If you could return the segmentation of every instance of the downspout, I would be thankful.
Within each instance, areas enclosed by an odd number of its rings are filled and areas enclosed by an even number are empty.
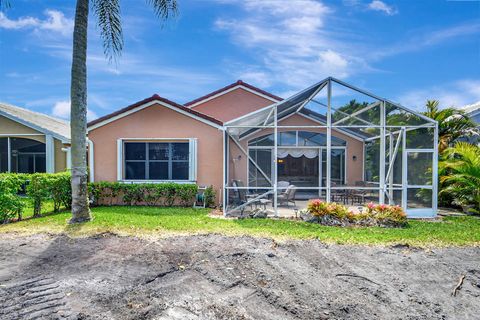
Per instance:
[[[65,147],[61,149],[61,150],[66,153],[66,169],[69,170],[71,169],[71,148],[69,147]]]
[[[94,173],[95,175],[94,166],[94,142],[87,138],[88,152],[88,157],[89,175],[89,182],[94,182]]]

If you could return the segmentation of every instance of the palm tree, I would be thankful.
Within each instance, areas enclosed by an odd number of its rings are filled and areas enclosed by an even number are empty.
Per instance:
[[[110,60],[118,58],[123,48],[123,36],[120,11],[120,0],[76,0],[75,22],[73,36],[73,55],[71,73],[71,148],[72,166],[71,170],[72,176],[72,217],[69,223],[77,223],[91,220],[87,190],[86,132],[87,126],[87,68],[86,64],[87,54],[87,37],[89,9],[91,3],[94,12],[103,42],[105,56]],[[157,17],[164,21],[177,13],[177,5],[176,0],[145,0],[148,4],[152,6]],[[9,8],[11,3],[7,0],[0,0],[0,9]]]
[[[453,147],[447,148],[444,152],[444,160],[439,163],[440,182],[445,186],[440,193],[452,195],[456,202],[461,205],[470,205],[474,207],[472,211],[480,214],[480,147],[464,142],[458,142]]]
[[[426,107],[427,111],[423,113],[426,116],[437,121],[439,126],[439,153],[443,153],[445,149],[451,146],[461,137],[479,135],[479,131],[476,124],[461,110],[452,107],[439,110],[439,101],[435,100],[427,100]]]

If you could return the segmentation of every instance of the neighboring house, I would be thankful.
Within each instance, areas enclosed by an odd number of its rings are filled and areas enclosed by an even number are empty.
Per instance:
[[[480,126],[480,100],[479,102],[469,105],[459,108],[467,113],[466,114]]]
[[[0,172],[16,172],[21,173],[50,172],[50,173],[63,171],[69,167],[70,126],[68,122],[39,113],[15,106],[3,103],[0,103]]]
[[[479,130],[480,128],[480,100],[479,102],[469,105],[464,106],[460,108],[462,110],[475,122],[477,123]],[[467,137],[464,139],[470,143],[476,144],[480,144],[480,137],[478,136],[469,136],[471,137]]]

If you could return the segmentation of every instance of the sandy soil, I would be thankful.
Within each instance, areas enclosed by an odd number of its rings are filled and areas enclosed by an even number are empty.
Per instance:
[[[277,243],[271,240],[246,237],[227,237],[216,235],[179,237],[148,241],[135,238],[125,238],[109,235],[78,239],[40,235],[25,237],[3,234],[0,244],[0,319],[64,318],[75,319],[480,319],[480,248],[448,248],[427,250],[404,247],[371,247],[326,245],[316,241],[296,241]],[[465,275],[464,283],[456,296],[450,295],[461,275]]]

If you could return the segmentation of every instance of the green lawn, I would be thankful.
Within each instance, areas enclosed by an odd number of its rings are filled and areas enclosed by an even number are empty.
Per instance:
[[[399,243],[420,246],[476,245],[480,245],[480,218],[467,216],[443,218],[443,221],[409,221],[409,227],[402,229],[390,229],[373,227],[367,228],[348,228],[330,227],[309,223],[285,220],[263,219],[246,219],[240,220],[213,218],[208,216],[209,209],[138,207],[97,207],[92,209],[94,220],[91,222],[73,226],[66,223],[70,216],[70,212],[63,212],[55,214],[46,214],[42,217],[18,222],[0,226],[0,233],[9,232],[16,232],[28,234],[42,232],[55,233],[65,233],[72,236],[81,236],[109,232],[125,235],[154,236],[163,236],[179,234],[195,234],[216,233],[228,235],[247,235],[271,237],[277,239],[318,239],[329,243],[370,244],[390,244]],[[47,205],[44,210],[52,209]],[[30,215],[27,208],[26,216]]]

